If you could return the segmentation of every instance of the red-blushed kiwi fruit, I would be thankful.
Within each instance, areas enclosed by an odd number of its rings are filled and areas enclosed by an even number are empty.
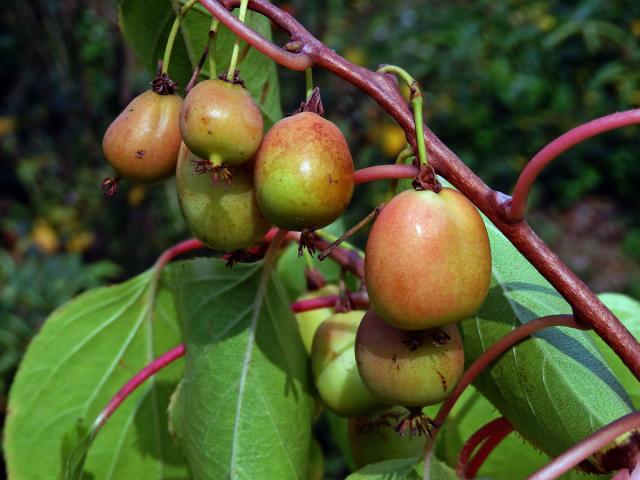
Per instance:
[[[105,157],[120,177],[142,184],[152,184],[172,176],[175,172],[181,138],[179,127],[179,114],[183,101],[177,94],[161,95],[149,89],[133,99],[110,125],[104,135],[102,145]]]
[[[411,458],[418,457],[423,453],[428,436],[420,435],[398,434],[394,428],[400,419],[409,415],[409,411],[403,407],[393,407],[373,416],[363,417],[353,417],[349,419],[349,442],[352,454],[357,467],[361,468],[366,465],[392,459]]]
[[[409,331],[396,328],[381,319],[374,310],[368,310],[358,328],[355,345],[355,354],[360,377],[370,392],[388,404],[410,407],[421,407],[441,402],[453,391],[464,370],[464,352],[461,337],[455,324],[443,326],[421,331]]]
[[[354,348],[355,337],[358,326],[365,312],[356,310],[345,313],[336,313],[322,323],[315,333],[312,346],[311,359],[312,372],[315,385],[321,398],[329,410],[341,416],[359,416],[369,414],[384,406],[383,402],[371,394],[362,381],[357,370]]]
[[[255,175],[256,195],[261,209],[269,220],[279,227],[296,231],[321,228],[333,222],[345,211],[351,199],[354,186],[354,165],[348,145],[339,129],[333,123],[314,113],[304,112],[279,120],[266,134],[256,157]]]
[[[233,179],[231,184],[220,182],[214,185],[209,175],[195,173],[192,160],[197,159],[183,144],[180,152],[176,174],[177,194],[182,215],[193,235],[211,248],[227,252],[250,247],[263,237],[271,226],[267,219],[262,215],[255,200],[254,191],[251,176],[243,164],[232,169]]]
[[[372,307],[387,323],[406,330],[419,330],[457,322],[472,316],[479,308],[487,296],[491,278],[491,254],[487,232],[481,217],[473,204],[455,189],[443,188],[440,192],[407,190],[394,197],[382,210],[374,222],[367,240],[365,262],[366,284]]]
[[[315,333],[322,322],[335,313],[334,307],[325,307],[304,312],[296,313],[295,315],[304,345],[308,353],[310,353]],[[339,295],[339,288],[335,285],[326,285],[319,289],[305,293],[299,297],[297,301],[305,300],[309,300],[326,296],[335,295]]]
[[[246,162],[255,154],[263,138],[263,119],[260,111],[247,90],[240,85],[220,80],[210,79],[196,84],[186,97],[180,113],[180,128],[184,142],[192,153],[199,158],[211,161],[213,165],[233,166]]]

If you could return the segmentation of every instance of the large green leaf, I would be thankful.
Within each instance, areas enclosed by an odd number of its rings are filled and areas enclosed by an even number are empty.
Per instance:
[[[565,328],[552,328],[539,333],[508,351],[477,379],[475,385],[511,422],[520,434],[545,453],[555,456],[600,428],[631,411],[632,404],[628,396],[595,347],[588,333]],[[476,316],[461,323],[467,363],[471,363],[488,347],[515,327],[541,316],[571,312],[569,305],[495,227],[487,221],[493,257],[493,277],[488,298]]]
[[[259,478],[302,478],[306,471],[312,417],[314,413],[314,405],[309,377],[307,356],[282,287],[277,277],[265,269],[263,262],[237,265],[229,270],[222,261],[200,259],[181,263],[175,267],[177,308],[184,325],[187,352],[185,376],[171,409],[172,424],[188,458],[195,479]]]
[[[346,480],[422,480],[424,469],[423,463],[418,463],[418,459],[400,459],[396,460],[390,460],[369,465],[348,476]],[[432,458],[431,464],[430,477],[431,480],[454,480],[457,478],[456,473],[436,458]]]
[[[181,337],[172,296],[168,290],[160,287],[154,307],[150,287],[153,275],[150,270],[118,286],[92,290],[76,298],[53,313],[33,340],[20,367],[11,390],[4,442],[7,464],[11,480],[26,480],[55,477],[62,469],[62,459],[73,447],[79,436],[74,431],[87,431],[82,425],[90,425],[111,397],[134,375],[151,360],[180,343]],[[95,479],[112,478],[178,478],[187,476],[186,463],[178,453],[168,433],[166,412],[170,396],[182,374],[182,365],[178,363],[168,367],[144,384],[125,401],[101,430],[90,451],[86,463],[86,473]]]
[[[136,54],[151,72],[155,72],[157,61],[163,57],[165,46],[175,15],[172,0],[119,0],[119,17],[121,30]],[[246,86],[262,111],[267,127],[282,117],[275,62],[241,41],[239,69]],[[212,16],[198,4],[185,17],[175,43],[169,70],[169,74],[183,88],[187,84],[207,42]],[[217,39],[216,58],[218,73],[226,73],[235,37],[227,28],[220,26]],[[271,38],[270,24],[269,20],[249,10],[245,20],[251,28],[267,38]],[[202,73],[205,77],[208,71],[205,67]]]
[[[635,338],[640,340],[640,302],[623,294],[611,293],[606,293],[598,296],[605,304],[618,318],[633,335]],[[597,346],[617,378],[622,384],[630,395],[636,409],[640,409],[640,383],[624,364],[617,355],[595,332],[591,332]]]

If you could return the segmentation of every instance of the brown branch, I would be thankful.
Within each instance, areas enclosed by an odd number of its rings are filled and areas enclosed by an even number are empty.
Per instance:
[[[429,129],[425,127],[425,138],[431,165],[479,208],[493,223],[570,304],[577,319],[592,326],[597,333],[619,356],[636,377],[640,380],[640,345],[631,334],[597,297],[558,257],[533,231],[525,221],[512,222],[507,213],[511,197],[488,187]],[[377,73],[352,64],[315,38],[295,19],[266,0],[250,0],[249,8],[269,18],[278,26],[290,34],[295,53],[277,47],[242,24],[226,10],[239,6],[239,0],[223,0],[222,4],[214,0],[199,0],[203,5],[226,26],[254,47],[285,67],[299,70],[311,65],[326,69],[362,90],[374,99],[404,130],[409,144],[416,150],[415,127],[411,110],[399,91],[396,81],[391,74]]]

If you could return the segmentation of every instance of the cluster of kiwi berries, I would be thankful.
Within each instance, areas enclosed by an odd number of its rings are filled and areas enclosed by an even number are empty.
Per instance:
[[[483,221],[472,203],[456,190],[441,187],[432,174],[429,181],[423,182],[417,177],[413,188],[395,196],[382,210],[376,219],[368,236],[365,254],[365,282],[370,302],[370,310],[335,313],[320,310],[297,315],[304,342],[311,356],[313,378],[322,403],[337,415],[349,417],[349,436],[354,460],[358,466],[386,459],[417,456],[422,451],[434,424],[423,412],[424,407],[440,403],[453,391],[464,370],[464,351],[457,323],[470,317],[478,310],[488,294],[491,276],[491,257],[488,236]],[[336,287],[326,286],[304,298],[335,294]]]
[[[432,425],[421,408],[441,402],[452,392],[464,369],[464,352],[456,323],[473,315],[487,296],[490,281],[491,259],[487,234],[482,220],[472,203],[454,189],[441,188],[437,181],[421,182],[417,176],[413,189],[400,193],[383,208],[370,230],[365,253],[365,282],[372,309],[341,312],[325,309],[297,315],[302,336],[311,358],[312,373],[321,402],[334,413],[351,418],[350,432],[355,460],[359,465],[408,453],[406,446],[362,449],[364,436],[374,440],[367,445],[390,442],[390,425],[405,436],[416,455],[422,448]],[[175,93],[175,85],[163,73],[153,82],[153,89],[135,98],[113,122],[104,136],[103,152],[119,176],[148,185],[176,174],[178,198],[184,219],[195,236],[213,249],[229,252],[248,248],[258,242],[272,225],[288,230],[309,231],[324,227],[339,217],[349,205],[354,187],[354,166],[347,142],[337,127],[319,114],[316,101],[308,101],[301,111],[274,124],[264,138],[262,113],[241,83],[220,79],[205,80],[192,87],[184,101]],[[306,295],[319,296],[338,294],[336,286],[328,286]],[[117,183],[108,181],[102,185],[106,193],[114,193]]]
[[[103,141],[103,152],[119,177],[103,181],[103,192],[108,195],[117,192],[117,179],[125,178],[144,184],[152,184],[176,174],[177,193],[183,217],[193,234],[210,248],[227,252],[246,249],[260,240],[272,225],[289,230],[309,231],[326,226],[342,214],[350,202],[354,186],[352,158],[345,138],[334,124],[313,111],[301,111],[274,124],[263,138],[263,116],[250,94],[239,80],[211,79],[201,81],[192,88],[183,101],[175,90],[175,85],[163,74],[154,81],[153,88],[134,99],[108,128]]]

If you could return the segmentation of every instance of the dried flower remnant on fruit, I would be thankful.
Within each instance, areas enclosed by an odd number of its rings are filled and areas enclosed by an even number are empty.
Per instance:
[[[151,89],[135,97],[111,124],[105,133],[102,144],[105,157],[117,173],[118,177],[125,178],[140,184],[153,184],[172,176],[175,172],[178,154],[181,142],[178,120],[183,100],[176,94],[159,94]]]

